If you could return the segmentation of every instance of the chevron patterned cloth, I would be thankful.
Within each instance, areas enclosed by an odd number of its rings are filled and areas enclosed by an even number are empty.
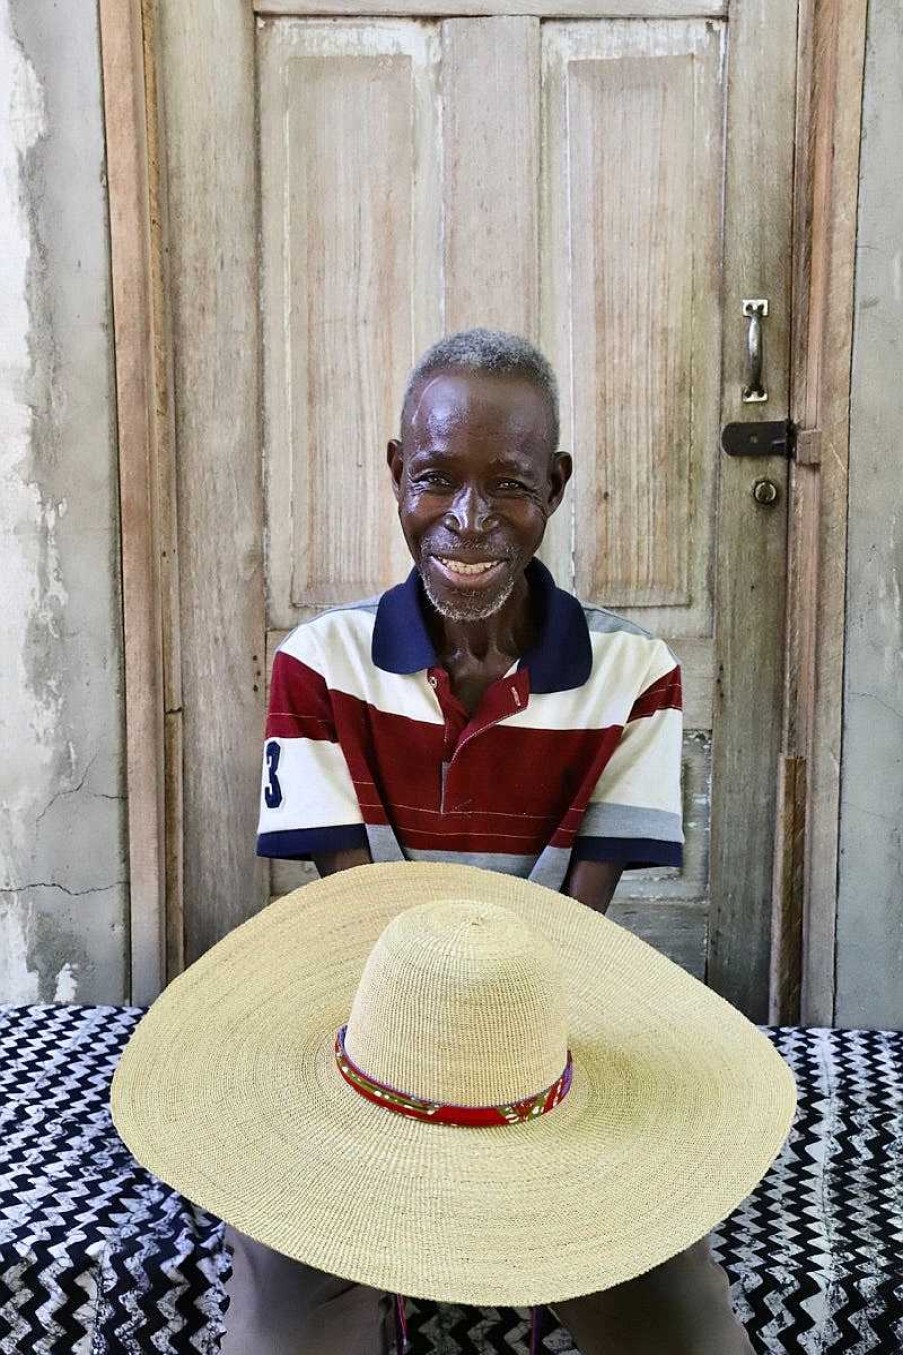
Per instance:
[[[109,1084],[123,1047],[146,1007],[62,1004],[0,1005],[0,1355],[217,1355],[224,1327],[224,1282],[231,1268],[221,1221],[194,1206],[138,1165],[116,1133],[108,1109]],[[903,1032],[761,1026],[797,1076],[800,1108],[787,1143],[761,1184],[712,1235],[713,1253],[729,1274],[733,1304],[759,1355],[898,1355],[903,1349]],[[528,1310],[467,1308],[408,1300],[407,1314],[414,1355],[527,1355]],[[546,1311],[541,1349],[575,1355],[575,1346]]]

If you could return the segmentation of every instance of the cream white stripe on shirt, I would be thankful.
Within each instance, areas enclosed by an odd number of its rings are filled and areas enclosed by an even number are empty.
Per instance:
[[[266,756],[261,784],[259,833],[277,832],[363,823],[363,819],[345,758],[339,745],[325,740],[276,737],[265,742],[279,744],[279,759],[275,774],[282,797],[280,805],[272,809],[266,804],[265,793],[272,780]]]
[[[329,688],[357,698],[387,713],[400,715],[425,723],[444,724],[443,717],[434,693],[427,681],[425,671],[411,675],[392,673],[377,667],[370,659],[374,617],[370,612],[348,610],[337,613],[326,613],[298,627],[285,638],[279,647],[281,651],[301,661],[324,677]]]
[[[607,802],[623,806],[637,806],[640,810],[653,809],[673,813],[680,802],[680,771],[683,717],[679,709],[664,709],[646,717],[636,719],[627,725],[591,796],[591,803]],[[662,768],[669,768],[668,775],[662,775]]]
[[[329,689],[342,692],[388,713],[432,724],[443,724],[443,716],[424,670],[413,674],[395,674],[375,667],[370,656],[374,619],[372,612],[348,610],[325,614],[296,628],[278,647],[324,676]],[[625,723],[633,700],[626,694],[641,692],[675,667],[674,656],[662,640],[624,631],[592,632],[593,671],[590,680],[582,687],[561,692],[531,693],[527,706],[504,720],[503,724],[521,728],[558,729],[605,728]]]

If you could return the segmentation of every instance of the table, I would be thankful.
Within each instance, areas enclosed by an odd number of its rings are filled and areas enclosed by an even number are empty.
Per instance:
[[[67,1004],[0,1005],[0,1355],[217,1355],[223,1329],[224,1284],[232,1263],[222,1244],[223,1222],[193,1205],[140,1166],[117,1135],[108,1108],[109,1084],[123,1047],[147,1007]],[[728,1271],[733,1303],[759,1355],[899,1355],[903,1350],[903,1032],[760,1026],[795,1072],[799,1109],[787,1143],[761,1184],[712,1234],[713,1253]],[[408,1300],[407,1316],[415,1355],[526,1355],[529,1330],[527,1310],[465,1308]],[[543,1350],[569,1355],[574,1346],[548,1313],[543,1330]]]

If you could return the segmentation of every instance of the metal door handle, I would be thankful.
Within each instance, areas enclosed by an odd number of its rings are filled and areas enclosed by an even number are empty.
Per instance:
[[[749,320],[747,335],[747,382],[742,392],[742,402],[763,402],[769,398],[762,384],[763,351],[762,334],[762,318],[768,314],[768,299],[744,299],[742,303],[744,316]]]

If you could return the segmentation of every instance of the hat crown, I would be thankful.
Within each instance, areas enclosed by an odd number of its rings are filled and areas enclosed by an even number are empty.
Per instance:
[[[567,1019],[564,983],[557,955],[545,936],[507,908],[469,900],[448,899],[417,906],[397,914],[383,931],[365,964],[347,1024],[344,1047],[352,1061],[372,1078],[417,1097],[463,1106],[502,1105],[537,1093],[560,1078],[567,1059]]]

